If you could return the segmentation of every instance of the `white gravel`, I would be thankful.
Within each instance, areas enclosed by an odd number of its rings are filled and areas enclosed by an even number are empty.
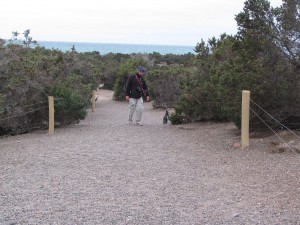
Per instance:
[[[0,138],[0,224],[8,225],[19,224],[130,224],[172,225],[177,224],[189,225],[194,224],[283,224],[300,225],[300,154],[288,150],[281,152],[276,150],[273,142],[278,140],[273,136],[251,139],[249,149],[242,150],[236,147],[240,140],[238,129],[230,123],[198,123],[179,126],[163,125],[164,110],[153,110],[150,103],[145,103],[143,122],[144,126],[127,125],[127,102],[112,102],[110,91],[100,90],[95,113],[89,113],[86,119],[78,124],[57,129],[52,137],[45,131],[37,131],[29,134]]]

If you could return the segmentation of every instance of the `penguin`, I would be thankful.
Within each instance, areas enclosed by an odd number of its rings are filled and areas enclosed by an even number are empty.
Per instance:
[[[163,124],[167,124],[169,119],[169,109],[166,109],[165,116],[164,114],[163,120]]]

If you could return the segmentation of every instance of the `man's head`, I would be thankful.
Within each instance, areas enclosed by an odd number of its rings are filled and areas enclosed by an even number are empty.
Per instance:
[[[145,70],[146,69],[142,66],[139,66],[137,70],[139,71],[137,72],[141,75],[144,74]]]

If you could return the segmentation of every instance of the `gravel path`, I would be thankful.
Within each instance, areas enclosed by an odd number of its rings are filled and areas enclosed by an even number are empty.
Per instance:
[[[8,225],[23,224],[88,224],[149,224],[153,225],[196,224],[287,224],[300,225],[300,154],[289,151],[277,153],[270,144],[274,137],[251,139],[250,148],[246,150],[235,149],[234,144],[239,142],[238,130],[230,123],[201,123],[178,126],[166,125],[162,123],[164,112],[160,110],[153,110],[150,103],[145,104],[143,127],[126,124],[127,110],[127,102],[112,102],[110,91],[100,90],[95,113],[89,113],[86,119],[78,124],[57,129],[52,137],[45,131],[37,131],[32,133],[0,139],[0,224]]]

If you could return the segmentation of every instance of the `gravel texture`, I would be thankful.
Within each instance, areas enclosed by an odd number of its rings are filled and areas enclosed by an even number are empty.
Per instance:
[[[300,225],[300,154],[294,151],[279,149],[274,136],[252,138],[248,149],[242,150],[238,147],[240,141],[239,130],[230,123],[199,123],[176,126],[161,123],[164,115],[164,110],[153,110],[150,103],[145,103],[143,119],[145,126],[128,125],[126,120],[128,107],[126,102],[115,102],[111,100],[112,95],[110,91],[100,90],[95,113],[89,112],[87,118],[78,124],[56,129],[54,135],[50,136],[45,130],[17,136],[0,138],[0,224],[8,225],[23,224],[149,224],[157,225],[192,224],[287,224]]]

